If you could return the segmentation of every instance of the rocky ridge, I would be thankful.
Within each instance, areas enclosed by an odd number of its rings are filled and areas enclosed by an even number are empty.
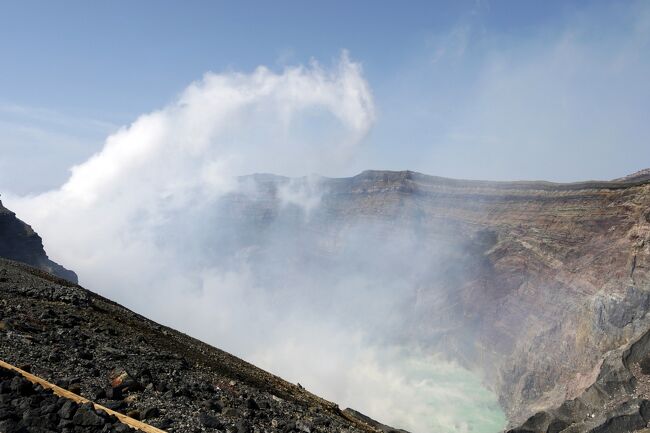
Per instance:
[[[621,178],[614,179],[614,181],[619,182],[642,181],[650,180],[650,168],[640,170],[636,172]]]
[[[15,213],[12,212],[3,206],[0,200],[0,256],[9,259],[25,263],[65,279],[74,283],[78,282],[77,275],[73,272],[56,263],[49,259],[44,249],[41,237],[28,225],[16,217]]]

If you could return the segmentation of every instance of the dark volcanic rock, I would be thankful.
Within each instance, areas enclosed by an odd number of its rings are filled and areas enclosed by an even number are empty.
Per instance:
[[[96,427],[104,425],[106,423],[105,419],[99,416],[95,411],[94,407],[90,404],[82,404],[77,410],[74,415],[72,420],[75,425],[84,426],[94,426]]]
[[[294,431],[368,433],[380,431],[361,421],[343,416],[337,406],[237,358],[173,330],[165,328],[78,286],[67,285],[61,280],[16,263],[0,259],[0,271],[5,277],[0,283],[0,320],[14,324],[11,328],[0,328],[0,358],[14,365],[30,364],[34,374],[65,387],[78,386],[82,395],[95,397],[104,407],[140,418],[169,432],[218,431],[242,432],[283,431],[290,420],[294,420]],[[78,406],[71,402],[63,402],[53,408],[48,404],[48,417],[57,417],[46,427],[53,431],[122,431],[122,427],[88,406]],[[33,388],[27,389],[22,380],[13,375],[7,380],[0,381],[0,432],[14,433],[22,428],[24,415],[37,424],[44,417],[32,415],[28,406],[5,414],[4,395],[11,394],[24,401]],[[77,353],[90,353],[92,361],[79,359]]]
[[[31,227],[16,217],[14,213],[5,208],[0,200],[0,257],[24,263],[40,269],[76,284],[78,281],[77,275],[73,272],[50,260],[45,252],[43,248],[42,240],[39,235],[34,232]]]
[[[199,422],[205,427],[211,428],[222,429],[223,427],[223,423],[219,421],[219,419],[206,413],[201,413],[199,416]]]
[[[17,385],[3,387],[2,398],[0,402],[0,433],[14,433],[81,432],[86,433],[102,431],[107,433],[118,432],[128,433],[136,431],[104,412],[96,411],[90,403],[79,406],[72,401],[56,396],[49,390],[45,390],[38,385],[33,385],[14,372],[0,367],[0,383],[9,383]]]
[[[70,401],[66,401],[58,412],[59,417],[67,420],[72,419],[72,418],[77,410],[78,409],[78,405],[74,402],[69,400]]]
[[[142,419],[146,420],[159,417],[161,413],[159,409],[155,407],[150,407],[145,410],[142,414]]]
[[[348,408],[343,411],[347,416],[358,419],[363,422],[385,433],[408,433],[407,431],[400,429],[396,429],[392,427],[383,424],[357,411],[353,409]],[[318,420],[320,424],[323,420]]]

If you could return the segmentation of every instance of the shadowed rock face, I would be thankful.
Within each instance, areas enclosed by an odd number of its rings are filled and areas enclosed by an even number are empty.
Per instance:
[[[300,217],[297,208],[282,201],[283,189],[299,191],[312,181],[264,175],[243,179],[242,183],[254,180],[256,194],[233,194],[224,201],[219,224],[231,228],[236,220],[245,234],[234,249],[248,247],[264,250],[263,236],[275,225],[291,227],[292,238],[302,241],[302,255],[336,257],[345,247],[349,227],[372,226],[378,241],[395,235],[416,239],[429,270],[417,277],[412,291],[404,293],[403,320],[395,331],[403,339],[411,339],[444,353],[484,375],[486,383],[496,391],[512,423],[520,422],[539,409],[560,405],[565,399],[578,396],[597,379],[604,354],[635,340],[650,327],[646,314],[650,305],[650,185],[644,175],[618,181],[559,184],[544,182],[490,182],[453,180],[406,172],[368,171],[348,179],[318,179],[319,204]]]
[[[33,231],[31,227],[16,217],[14,213],[4,207],[0,201],[0,257],[25,263],[60,277],[74,283],[78,282],[77,275],[73,272],[50,260],[45,252],[43,248],[42,240],[38,234]]]

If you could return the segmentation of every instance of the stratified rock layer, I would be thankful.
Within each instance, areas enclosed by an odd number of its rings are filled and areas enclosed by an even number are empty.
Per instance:
[[[411,307],[403,313],[404,336],[447,354],[483,374],[486,382],[496,391],[512,422],[522,421],[540,409],[559,405],[566,399],[578,396],[597,379],[604,354],[633,341],[650,328],[647,313],[650,303],[650,185],[645,175],[619,181],[560,184],[545,182],[491,182],[454,180],[406,172],[368,171],[348,179],[318,179],[315,189],[313,179],[289,179],[265,175],[241,180],[256,183],[256,194],[232,194],[224,206],[233,220],[245,225],[246,233],[265,233],[266,228],[283,218],[292,229],[292,236],[304,239],[306,253],[319,257],[335,257],[346,242],[349,227],[373,226],[379,239],[400,234],[418,240],[420,255],[427,255],[432,271],[417,281],[417,287],[406,295]],[[319,191],[319,205],[308,210],[308,218],[289,218],[290,207],[282,197],[287,188],[296,191]],[[226,227],[232,223],[226,218],[218,222]]]
[[[520,426],[508,431],[508,433],[625,433],[631,432],[648,433],[650,422],[650,331],[632,343],[611,351],[606,355],[600,368],[596,381],[576,397],[565,401],[561,405],[541,411],[532,416]]]

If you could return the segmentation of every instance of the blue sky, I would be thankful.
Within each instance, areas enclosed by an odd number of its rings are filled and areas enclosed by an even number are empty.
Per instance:
[[[221,2],[217,1],[172,2],[168,1],[52,2],[20,1],[0,4],[0,189],[18,193],[38,192],[58,186],[67,178],[70,165],[81,163],[100,149],[106,136],[144,113],[161,108],[206,72],[240,71],[249,73],[261,64],[279,72],[288,65],[305,64],[314,59],[326,66],[335,64],[343,50],[348,50],[353,61],[360,63],[376,104],[377,118],[363,144],[360,156],[344,170],[325,175],[347,175],[366,168],[410,169],[452,177],[503,179],[540,178],[560,181],[616,177],[650,165],[650,121],[650,7],[647,2],[521,1],[416,2],[338,1]]]

